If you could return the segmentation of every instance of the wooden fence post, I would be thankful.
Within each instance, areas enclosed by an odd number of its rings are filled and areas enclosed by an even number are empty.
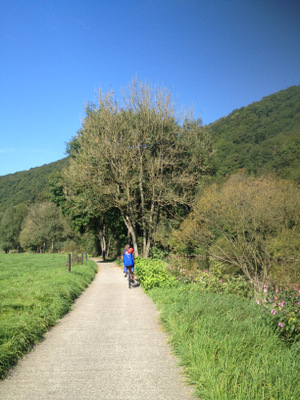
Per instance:
[[[85,253],[82,253],[81,256],[81,266],[83,263],[83,254]]]
[[[70,273],[71,271],[71,254],[68,254],[68,269]]]

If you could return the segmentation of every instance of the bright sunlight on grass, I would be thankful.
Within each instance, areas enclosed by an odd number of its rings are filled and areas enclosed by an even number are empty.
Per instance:
[[[251,400],[255,399],[264,400],[295,400],[300,398],[299,375],[299,343],[295,343],[291,348],[286,345],[265,321],[261,311],[252,303],[247,300],[234,296],[204,292],[195,286],[187,285],[180,288],[155,288],[149,292],[161,312],[161,319],[170,336],[173,347],[186,371],[190,382],[195,385],[196,393],[201,399],[210,400]]]
[[[4,378],[9,368],[16,363],[19,358],[31,349],[33,345],[40,341],[47,330],[57,322],[63,315],[69,311],[74,301],[93,279],[98,266],[92,261],[85,261],[83,265],[72,265],[72,272],[68,273],[67,255],[49,254],[0,254],[0,379]]]

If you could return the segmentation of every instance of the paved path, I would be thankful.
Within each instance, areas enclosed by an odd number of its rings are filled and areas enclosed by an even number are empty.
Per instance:
[[[72,311],[65,317],[46,336],[45,340],[35,347],[33,351],[22,359],[6,380],[0,382],[0,400],[121,400],[179,400],[190,399],[191,389],[183,384],[184,379],[177,365],[177,361],[172,354],[158,321],[158,314],[154,305],[139,287],[129,288],[120,268],[112,263],[99,263],[100,271],[90,286],[78,299]],[[130,302],[131,315],[128,315],[127,306]]]

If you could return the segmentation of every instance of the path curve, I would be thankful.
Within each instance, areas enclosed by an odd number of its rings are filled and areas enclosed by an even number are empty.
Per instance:
[[[78,298],[71,312],[62,319],[59,324],[47,333],[44,341],[37,345],[34,350],[23,358],[4,381],[0,382],[0,400],[139,400],[183,400],[191,398],[192,389],[184,384],[184,379],[176,359],[172,354],[165,335],[160,326],[158,319],[158,313],[151,299],[138,287],[129,288],[121,270],[116,264],[97,261],[100,271],[86,291]],[[127,309],[128,302],[130,306],[130,315]]]

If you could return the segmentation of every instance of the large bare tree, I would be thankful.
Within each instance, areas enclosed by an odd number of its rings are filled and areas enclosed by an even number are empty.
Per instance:
[[[199,121],[185,116],[180,124],[176,118],[176,109],[169,92],[134,80],[122,94],[121,100],[117,99],[113,92],[105,94],[99,91],[96,104],[89,104],[86,108],[86,115],[80,131],[70,144],[70,149],[73,149],[71,163],[64,175],[66,196],[73,201],[74,206],[92,213],[101,213],[113,208],[118,209],[131,236],[136,256],[139,246],[144,257],[148,256],[152,238],[158,226],[162,214],[179,206],[188,206],[192,204],[194,192],[201,175],[206,171],[207,160],[211,153],[211,142],[204,132]],[[138,231],[141,237],[138,242]]]

